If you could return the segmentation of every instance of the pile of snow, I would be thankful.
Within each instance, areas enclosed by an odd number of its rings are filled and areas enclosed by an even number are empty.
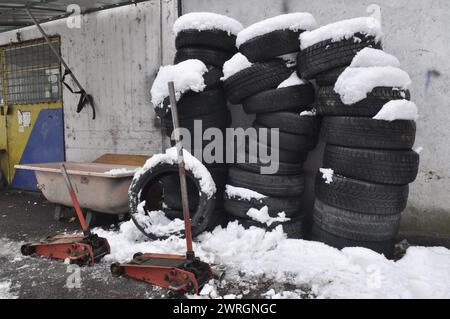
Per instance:
[[[293,72],[290,77],[283,81],[283,82],[279,84],[278,89],[288,87],[299,85],[304,85],[305,83],[303,80],[298,77],[297,72]]]
[[[320,172],[322,173],[322,177],[325,181],[326,184],[331,184],[333,181],[333,177],[334,173],[333,169],[327,168],[320,168]]]
[[[367,47],[357,53],[351,62],[350,67],[354,68],[359,67],[374,67],[378,66],[380,67],[387,66],[400,67],[400,62],[397,57],[396,57],[381,50]]]
[[[200,187],[202,192],[204,192],[210,199],[216,192],[216,187],[212,177],[208,170],[198,159],[191,155],[188,151],[184,149],[183,154],[185,165],[185,169],[193,174],[195,178],[199,180]],[[153,155],[150,159],[148,159],[143,167],[136,172],[134,179],[138,179],[143,173],[159,164],[164,163],[173,165],[178,163],[178,155],[176,147],[168,148],[165,153]]]
[[[221,79],[221,81],[224,81],[235,74],[243,70],[252,66],[252,64],[243,54],[238,52],[229,60],[224,63],[223,68],[223,72],[224,76]]]
[[[443,248],[410,247],[404,257],[396,262],[387,259],[383,256],[365,248],[347,248],[340,250],[328,246],[322,243],[295,239],[287,239],[280,225],[270,232],[254,226],[246,230],[236,222],[232,222],[225,228],[217,227],[212,233],[203,233],[194,244],[196,255],[206,262],[226,267],[226,278],[257,280],[264,278],[297,287],[307,286],[311,288],[311,293],[318,298],[450,298],[450,273],[448,269],[450,262],[450,250]],[[171,253],[185,254],[185,239],[176,237],[155,241],[143,241],[143,235],[134,227],[133,222],[129,221],[122,224],[118,232],[105,231],[99,228],[94,230],[99,236],[106,237],[111,247],[111,254],[105,256],[105,262],[125,261],[130,259],[135,252]]]
[[[144,201],[138,205],[137,209],[137,213],[132,216],[137,222],[144,230],[146,234],[147,233],[153,234],[157,236],[166,236],[171,234],[180,233],[184,228],[184,221],[180,219],[176,219],[172,220],[168,219],[163,211],[154,211],[146,212],[144,207],[146,202]]]
[[[161,107],[164,100],[169,96],[168,83],[173,81],[175,89],[176,99],[178,101],[182,94],[190,90],[196,92],[202,92],[206,86],[204,82],[203,74],[207,72],[208,70],[206,66],[201,60],[191,59],[179,63],[175,65],[161,66],[151,88],[151,94],[152,98],[151,101],[154,107]]]
[[[236,20],[226,16],[214,13],[204,12],[194,12],[192,13],[184,14],[176,20],[173,26],[173,31],[175,35],[184,30],[196,30],[200,31],[211,30],[221,30],[226,32],[230,35],[237,35],[243,28],[242,24]]]
[[[368,93],[369,93],[376,87],[393,87],[399,89],[407,89],[411,82],[409,75],[404,71],[398,68],[391,66],[385,66],[381,67],[347,67],[337,80],[334,87],[334,91],[339,94],[343,103],[348,105],[354,104],[366,98]]]
[[[330,40],[333,42],[337,42],[346,39],[350,39],[357,33],[375,37],[377,42],[381,40],[382,34],[381,25],[379,21],[371,17],[361,17],[352,19],[344,20],[323,26],[312,31],[303,32],[300,36],[301,50],[305,49],[318,43],[323,41]]]
[[[124,174],[132,174],[136,173],[139,169],[139,168],[132,169],[124,168],[116,168],[105,172],[103,173],[106,174],[113,176]]]
[[[11,292],[11,281],[0,281],[0,299],[17,299],[18,297],[12,293]]]
[[[409,120],[416,121],[418,118],[418,110],[416,104],[410,101],[406,100],[392,100],[385,104],[382,108],[372,119],[389,121],[389,122],[397,120]]]
[[[267,226],[271,226],[273,223],[278,222],[286,222],[290,220],[290,218],[287,218],[285,213],[283,212],[278,213],[278,217],[272,217],[269,215],[268,208],[269,207],[265,206],[260,209],[259,210],[255,208],[250,208],[246,214],[252,219],[262,224],[266,224]]]
[[[231,185],[226,185],[225,189],[225,193],[228,197],[229,198],[235,198],[247,200],[249,201],[253,199],[260,200],[266,197],[266,196],[255,191],[248,189],[240,187],[236,187]]]
[[[310,13],[304,12],[300,12],[296,13],[292,13],[281,15],[264,20],[251,25],[243,30],[237,35],[236,44],[238,48],[244,43],[253,38],[278,30],[284,30],[288,29],[292,31],[307,30],[313,30],[316,26],[316,22],[314,18]]]

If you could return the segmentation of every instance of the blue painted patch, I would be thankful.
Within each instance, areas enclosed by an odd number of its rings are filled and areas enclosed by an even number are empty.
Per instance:
[[[21,158],[20,164],[55,162],[65,161],[63,124],[63,114],[62,109],[43,109],[40,112]],[[37,182],[34,171],[22,170],[18,169],[15,173],[11,186],[19,189],[37,191]]]

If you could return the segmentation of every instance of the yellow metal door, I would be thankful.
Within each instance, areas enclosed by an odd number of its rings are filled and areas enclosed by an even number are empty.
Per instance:
[[[15,188],[36,190],[36,182],[34,173],[21,170],[16,171],[14,165],[19,164],[64,161],[64,141],[61,84],[60,80],[61,74],[59,61],[54,57],[47,44],[42,40],[36,40],[0,47],[0,53],[2,69],[2,82],[3,112],[0,121],[0,133],[3,137],[0,141],[0,149],[2,145],[5,151],[0,155],[3,169],[11,186]],[[60,47],[60,38],[51,38],[56,48]]]

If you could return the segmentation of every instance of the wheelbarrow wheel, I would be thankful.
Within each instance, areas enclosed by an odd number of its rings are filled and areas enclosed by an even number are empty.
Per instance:
[[[33,248],[30,244],[26,244],[22,246],[21,247],[21,251],[22,255],[27,256],[28,256],[32,255],[35,251],[34,246]]]

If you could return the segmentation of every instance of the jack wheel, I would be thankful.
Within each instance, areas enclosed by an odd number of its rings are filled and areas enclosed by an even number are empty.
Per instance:
[[[110,268],[113,277],[120,277],[123,273],[123,267],[118,263],[113,263]]]
[[[133,259],[135,259],[140,257],[144,254],[141,252],[137,252],[139,253],[135,253],[133,256]]]
[[[35,251],[34,246],[33,248],[30,244],[26,244],[22,246],[21,247],[21,251],[22,255],[27,256],[28,256],[32,255]]]

